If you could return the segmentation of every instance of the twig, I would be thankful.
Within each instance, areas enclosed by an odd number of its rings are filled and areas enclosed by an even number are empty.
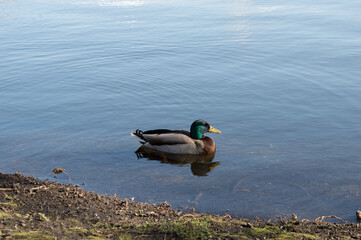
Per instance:
[[[48,188],[43,185],[41,186],[32,188],[28,191],[30,191],[30,194],[35,194],[36,191],[42,189],[46,190]]]
[[[64,175],[65,173],[69,178],[69,182],[71,182],[71,178],[69,174],[68,173],[64,171]]]
[[[195,199],[194,202],[198,202],[199,198],[200,199],[203,194],[203,192],[200,192]]]
[[[340,220],[344,222],[346,222],[346,221],[339,217],[333,215],[331,216],[325,216],[319,217],[314,220],[316,222],[322,222],[324,219],[329,218],[334,218]]]
[[[193,214],[187,214],[189,213],[185,214],[178,219],[182,219],[188,217],[192,217],[194,219],[196,216]]]

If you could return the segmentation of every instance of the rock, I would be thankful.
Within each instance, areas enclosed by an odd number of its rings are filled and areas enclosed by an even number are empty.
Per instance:
[[[361,222],[361,211],[357,210],[359,211],[356,211],[356,217],[358,222]]]

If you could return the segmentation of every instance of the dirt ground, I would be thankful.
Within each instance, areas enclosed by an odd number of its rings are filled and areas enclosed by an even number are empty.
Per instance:
[[[19,174],[0,174],[0,238],[5,239],[361,239],[361,226],[355,223],[347,223],[339,224],[326,222],[321,217],[317,221],[299,220],[295,215],[287,219],[280,219],[276,221],[268,221],[234,218],[228,215],[217,215],[203,214],[192,212],[181,212],[170,208],[169,204],[163,203],[156,205],[136,202],[130,199],[122,199],[116,196],[99,195],[92,192],[85,191],[78,186],[56,183],[49,181],[42,181]]]

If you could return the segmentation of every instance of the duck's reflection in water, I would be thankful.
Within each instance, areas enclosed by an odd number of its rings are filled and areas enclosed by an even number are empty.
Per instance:
[[[220,165],[220,162],[212,162],[213,158],[214,158],[215,154],[203,155],[180,155],[161,152],[141,146],[135,153],[136,153],[138,159],[142,158],[146,158],[150,160],[156,160],[162,163],[174,164],[185,165],[190,164],[191,172],[192,170],[193,175],[200,176],[208,176],[207,174],[213,170],[216,166]]]

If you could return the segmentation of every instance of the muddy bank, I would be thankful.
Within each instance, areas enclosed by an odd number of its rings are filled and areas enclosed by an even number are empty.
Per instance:
[[[272,239],[361,239],[361,232],[356,223],[337,224],[324,222],[322,218],[317,221],[300,220],[295,216],[288,219],[281,219],[277,221],[265,221],[245,219],[234,219],[227,215],[218,215],[200,214],[192,212],[182,212],[171,209],[167,203],[161,203],[157,205],[136,202],[130,199],[122,199],[117,196],[98,195],[94,193],[85,191],[77,186],[37,180],[31,177],[26,177],[19,174],[0,174],[0,238],[5,239]]]

